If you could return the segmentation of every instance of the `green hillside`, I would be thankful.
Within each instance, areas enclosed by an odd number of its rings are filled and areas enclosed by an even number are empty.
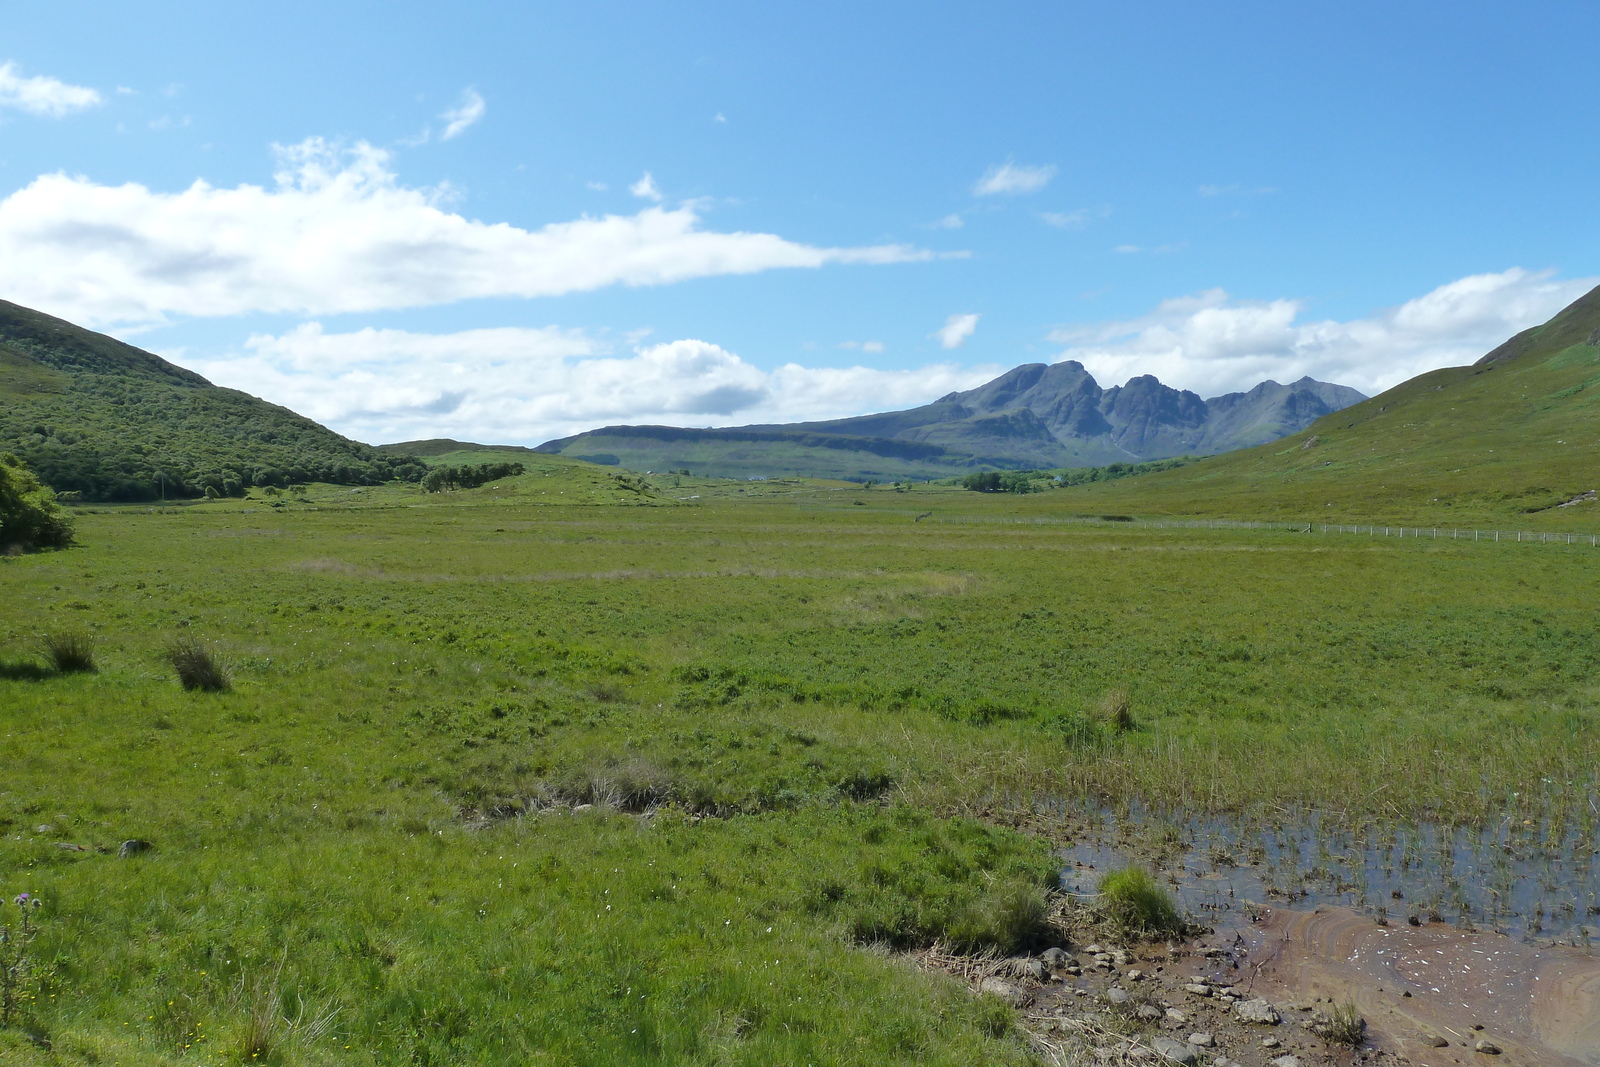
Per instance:
[[[1586,529],[1600,527],[1593,495],[1600,486],[1600,290],[1595,289],[1542,325],[1517,335],[1471,366],[1448,368],[1421,375],[1364,402],[1322,418],[1295,435],[1258,447],[1211,458],[1174,471],[1072,489],[1050,498],[1056,505],[1069,500],[1075,509],[1187,515],[1457,524],[1511,521]]]
[[[415,479],[424,469],[409,457],[386,454],[340,436],[309,419],[238,391],[219,387],[148,352],[44,314],[0,300],[0,452],[15,452],[58,492],[76,492],[85,500],[128,501],[199,496],[209,488],[222,495],[237,495],[252,485],[279,485],[317,481],[351,485],[372,485],[397,477]]]

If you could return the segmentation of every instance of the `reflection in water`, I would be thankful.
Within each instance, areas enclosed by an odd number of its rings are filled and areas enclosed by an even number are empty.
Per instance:
[[[1166,874],[1182,908],[1224,926],[1245,915],[1249,903],[1307,908],[1322,904],[1350,906],[1387,922],[1449,921],[1468,928],[1484,927],[1519,937],[1585,946],[1600,933],[1600,833],[1593,823],[1552,825],[1509,820],[1485,829],[1425,824],[1398,825],[1314,815],[1265,819],[1201,817],[1178,819],[1137,809],[1122,814],[1104,810],[1076,814],[1087,828],[1064,852],[1063,887],[1078,893],[1094,893],[1100,873],[1141,856]]]

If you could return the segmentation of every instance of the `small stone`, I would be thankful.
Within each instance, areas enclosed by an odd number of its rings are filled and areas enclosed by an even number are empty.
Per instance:
[[[1120,987],[1114,986],[1106,990],[1105,999],[1114,1006],[1119,1006],[1127,1003],[1131,997],[1128,991]]]
[[[1050,971],[1059,971],[1067,969],[1072,962],[1070,956],[1062,949],[1058,947],[1051,947],[1042,952],[1039,958]]]
[[[1033,998],[1031,993],[1014,983],[998,977],[991,976],[982,980],[979,987],[980,992],[993,996],[1013,1007],[1021,1007],[1031,1002]]]
[[[1261,1044],[1263,1048],[1271,1049],[1279,1047],[1280,1043],[1279,1038],[1269,1035],[1262,1039]]]
[[[68,842],[57,842],[56,847],[63,850],[83,852],[88,851],[87,847],[79,844]]]
[[[1213,1035],[1209,1033],[1195,1033],[1190,1035],[1188,1040],[1190,1044],[1202,1048],[1208,1048],[1213,1047],[1214,1043]]]
[[[1219,997],[1220,1001],[1226,1005],[1230,1005],[1236,1002],[1239,999],[1231,994],[1224,994]]]
[[[1168,1008],[1165,1013],[1165,1018],[1175,1023],[1180,1024],[1186,1023],[1188,1018],[1186,1014],[1182,1011],[1174,1008]]]
[[[34,827],[34,832],[38,834],[48,834],[54,831],[54,826],[49,824],[41,824]]]
[[[1142,1004],[1137,1007],[1136,1014],[1138,1018],[1150,1021],[1154,1021],[1162,1018],[1162,1010],[1154,1005],[1148,1004]]]
[[[571,809],[575,814],[592,810],[593,805],[588,803],[576,805]]]
[[[1084,951],[1091,955],[1097,954],[1102,952],[1102,948],[1097,944],[1092,944],[1085,947]]]
[[[1151,1044],[1157,1054],[1161,1056],[1169,1062],[1192,1066],[1198,1062],[1198,1053],[1187,1044],[1165,1035],[1155,1037]]]
[[[1269,1063],[1269,1067],[1301,1067],[1302,1062],[1298,1056],[1290,1054],[1274,1058]]]
[[[1256,1025],[1275,1025],[1281,1022],[1281,1016],[1275,1007],[1263,997],[1236,1002],[1233,1006],[1233,1012],[1241,1021]]]
[[[1449,1046],[1449,1040],[1443,1036],[1437,1035],[1428,1035],[1425,1040],[1429,1047],[1438,1048],[1445,1048]]]
[[[130,839],[122,842],[118,850],[118,858],[129,858],[149,850],[154,847],[150,842],[139,839]]]
[[[1210,986],[1202,983],[1192,983],[1184,986],[1184,988],[1187,992],[1197,996],[1208,997],[1212,995],[1212,990]]]
[[[1502,1049],[1495,1044],[1487,1040],[1478,1040],[1474,1047],[1475,1051],[1485,1055],[1496,1056],[1502,1054]]]
[[[1065,974],[1076,977],[1082,975],[1082,968],[1075,964],[1070,964],[1063,969]]]
[[[1130,981],[1138,981],[1144,977],[1144,972],[1136,968],[1127,970],[1125,977]]]

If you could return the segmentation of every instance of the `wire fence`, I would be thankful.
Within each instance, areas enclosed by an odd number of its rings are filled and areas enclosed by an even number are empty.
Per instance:
[[[1582,545],[1588,547],[1600,547],[1600,534],[1464,529],[1433,527],[1221,520],[1149,520],[1118,516],[1031,517],[964,515],[923,515],[914,517],[916,521],[929,520],[944,523],[975,523],[1033,525],[1077,524],[1122,528],[1171,529],[1257,530],[1308,534],[1313,533],[1498,543]]]

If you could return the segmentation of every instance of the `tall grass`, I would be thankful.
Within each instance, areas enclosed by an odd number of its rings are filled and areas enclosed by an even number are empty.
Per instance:
[[[41,636],[39,640],[41,654],[56,671],[62,673],[87,673],[95,671],[95,637],[86,631],[75,630],[48,633]]]
[[[184,689],[211,692],[221,692],[230,688],[230,679],[223,663],[213,649],[194,638],[184,637],[176,640],[168,647],[167,655]]]
[[[1148,870],[1138,867],[1128,867],[1107,873],[1099,884],[1099,906],[1126,935],[1137,937],[1170,937],[1182,934],[1183,922],[1173,898]]]

